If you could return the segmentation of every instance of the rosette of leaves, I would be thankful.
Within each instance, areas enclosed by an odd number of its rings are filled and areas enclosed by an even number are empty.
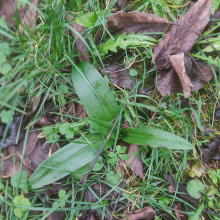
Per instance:
[[[97,133],[88,134],[84,134],[81,138],[77,139],[63,147],[57,151],[40,165],[37,170],[33,173],[29,180],[30,185],[32,189],[38,188],[58,180],[69,174],[76,171],[92,161],[103,144],[106,137],[112,128],[115,120],[120,113],[120,109],[113,93],[108,85],[101,75],[93,65],[86,61],[83,61],[77,65],[73,64],[74,66],[71,73],[73,85],[77,94],[84,106],[89,116],[88,122],[93,129],[97,131]],[[164,146],[170,149],[187,150],[193,149],[193,145],[186,140],[180,137],[165,131],[148,127],[133,127],[122,130],[119,126],[115,126],[109,140],[105,146],[106,149],[113,145],[116,138],[132,144],[143,145],[147,145],[153,147]],[[117,156],[120,154],[120,149],[118,149]]]

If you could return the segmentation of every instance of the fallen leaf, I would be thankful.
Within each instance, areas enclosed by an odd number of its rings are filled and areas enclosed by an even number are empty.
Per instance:
[[[126,163],[134,173],[143,179],[144,177],[143,166],[142,161],[140,157],[140,155],[136,155],[139,149],[139,145],[134,144],[130,144],[129,147],[128,153],[129,155],[129,159]]]
[[[168,26],[172,24],[172,22],[169,22],[165,19],[153,14],[139,12],[137,11],[125,12],[121,11],[119,12],[114,14],[110,16],[109,17],[106,24],[106,28],[113,36],[127,32],[126,33],[127,35],[133,33],[133,32],[137,34],[140,33],[162,32],[164,32],[167,30]],[[101,39],[103,34],[103,28],[101,28],[97,33],[95,37],[97,41]],[[157,38],[161,35],[156,34],[152,34],[149,36],[156,38]]]
[[[190,79],[186,73],[186,71],[184,61],[184,53],[179,53],[181,54],[172,55],[168,55],[169,60],[179,77],[180,80],[183,88],[184,97],[187,98],[190,96],[190,88],[193,87],[193,86]]]
[[[16,145],[19,140],[24,136],[24,120],[22,120],[22,115],[19,113],[15,113],[14,118],[13,116],[13,121],[10,123],[9,128],[4,142],[2,145],[2,138],[3,138],[6,126],[7,125],[1,122],[0,123],[0,146],[1,148],[5,148],[9,146]],[[19,128],[20,126],[20,130]]]
[[[178,76],[178,75],[173,67],[170,68],[172,69],[165,70],[167,69],[162,70],[158,70],[157,79],[157,88],[161,95],[165,97],[165,96],[184,90],[179,77]],[[187,76],[189,77],[193,87],[191,87],[191,91],[195,91],[202,88],[206,83],[212,79],[213,75],[212,71],[209,65],[205,62],[200,62],[194,63],[193,61],[192,67],[188,66],[185,65],[185,68]]]
[[[40,118],[36,123],[37,124],[43,126],[43,127],[48,125],[52,125],[53,123],[45,117],[44,116]]]
[[[192,48],[203,31],[208,23],[210,18],[212,8],[212,4],[213,0],[208,1],[206,0],[199,0],[177,21],[176,25],[173,25],[164,36],[163,40],[158,43],[154,48],[154,61],[155,59],[157,69],[170,69],[171,65],[168,55],[181,53],[186,51],[189,52]]]
[[[5,16],[5,21],[10,24],[14,26],[17,24],[16,20],[12,17],[16,15],[16,8],[15,1],[13,0],[8,0],[6,1],[2,1],[1,5],[0,6],[1,7],[0,10],[0,17]],[[22,20],[25,14],[26,9],[21,6],[18,10],[18,14],[21,21]]]
[[[135,86],[136,82],[135,78],[132,78],[129,73],[130,71],[123,66],[121,66],[117,64],[114,64],[110,66],[104,71],[103,70],[103,74],[105,74],[109,75],[110,79],[111,82],[115,85],[123,89],[125,88],[131,90],[133,90],[134,86]],[[142,90],[141,84],[138,88],[137,93],[142,94],[147,94],[148,90],[146,89]]]
[[[202,155],[204,162],[205,163],[207,164],[208,163],[212,160],[218,155],[220,143],[220,138],[215,138],[212,142],[206,145],[202,145],[201,149]]]
[[[155,219],[156,215],[156,213],[154,209],[153,209],[149,206],[146,207],[138,211],[133,212],[133,214],[126,215],[125,218],[121,218],[118,220],[128,220],[126,219],[133,220],[141,220],[145,219],[149,220],[153,219],[151,220]]]
[[[37,139],[37,136],[39,132],[33,131],[34,132],[29,132],[25,148],[25,152],[23,160],[23,164],[22,169],[27,172],[29,178],[32,173],[38,166],[40,164],[46,159],[48,158],[49,154],[49,153],[53,153],[58,149],[56,144],[48,144],[45,139]],[[4,178],[12,177],[14,173],[15,172],[19,172],[20,170],[24,141],[25,138],[22,138],[19,143],[18,146],[12,146],[8,147],[6,151],[7,155],[6,157],[1,158],[2,163],[1,170],[1,177]],[[15,156],[15,164],[13,164],[13,153]]]
[[[121,10],[127,7],[128,5],[128,1],[126,0],[117,0],[117,3]]]
[[[173,206],[173,208],[175,211],[176,218],[179,220],[187,220],[188,218],[185,213],[182,213],[186,211],[183,209],[183,207],[180,202],[175,202]]]
[[[24,33],[25,32],[25,28],[23,27],[29,26],[27,27],[32,28],[36,26],[36,9],[33,7],[37,7],[38,1],[39,0],[34,0],[30,3],[34,6],[31,6],[29,5],[25,12],[25,14],[22,20],[21,19],[21,23],[24,25],[19,25],[19,31]]]
[[[89,62],[90,62],[89,55],[87,51],[88,51],[87,47],[86,46],[83,42],[78,36],[76,33],[72,32],[74,38],[76,39],[75,44],[77,52],[80,54],[79,57],[79,59],[80,61],[85,60]],[[73,28],[80,34],[81,34],[82,37],[85,38],[85,34],[83,33],[84,31],[84,27],[80,25],[77,23],[73,23],[71,24],[72,28]],[[66,15],[66,19],[69,21],[73,20],[72,19],[72,16],[68,15]]]

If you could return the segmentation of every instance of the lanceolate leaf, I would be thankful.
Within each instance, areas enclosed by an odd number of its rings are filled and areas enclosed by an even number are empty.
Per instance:
[[[96,130],[105,136],[107,136],[108,135],[110,131],[113,126],[113,124],[112,123],[101,120],[95,119],[89,119],[89,124]],[[113,131],[110,137],[110,138],[114,139],[116,138],[117,130],[117,126],[116,126]]]
[[[29,180],[30,185],[32,189],[35,189],[54,182],[64,177],[74,171],[82,167],[91,161],[95,158],[97,152],[100,148],[104,142],[102,135],[98,134],[87,135],[85,138],[82,137],[67,145],[62,148],[58,151],[53,154],[48,159],[44,161],[32,175]],[[110,139],[105,146],[106,148],[112,145],[115,141]]]
[[[90,63],[86,61],[82,61],[82,62],[72,69],[72,79],[76,92],[81,100],[89,116],[98,119],[106,121],[111,121],[115,119],[119,113],[119,108],[114,96],[109,87],[99,72]]]
[[[189,150],[193,149],[193,145],[184,139],[178,136],[172,134],[168,132],[162,130],[150,128],[129,128],[124,130],[125,134],[125,136],[121,138],[126,142],[139,145],[149,145],[152,147],[156,147],[160,146],[161,147],[165,147],[170,149],[174,149]]]

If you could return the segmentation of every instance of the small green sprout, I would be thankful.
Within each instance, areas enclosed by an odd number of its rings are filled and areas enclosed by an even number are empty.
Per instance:
[[[30,199],[25,198],[23,194],[22,194],[18,196],[16,196],[13,200],[13,204],[17,205],[30,207],[31,205],[30,201],[28,200]],[[14,210],[15,217],[16,216],[20,218],[24,215],[24,213],[27,209],[22,208],[18,207],[17,206]]]
[[[60,191],[59,189],[58,196],[59,194],[59,199],[62,200],[66,200],[68,197],[66,194],[65,190],[61,189]],[[57,206],[61,207],[61,208],[65,207],[65,202],[64,202],[57,201],[53,203],[52,207],[55,208]]]
[[[212,180],[212,181],[216,186],[218,184],[218,180],[220,180],[220,169],[216,169],[218,170],[211,170],[209,175]]]
[[[129,160],[129,155],[127,154],[123,154],[126,152],[127,148],[123,146],[122,148],[120,145],[117,145],[116,148],[116,152],[111,152],[107,155],[110,157],[109,162],[111,164],[115,164],[118,157],[123,161],[125,161]]]

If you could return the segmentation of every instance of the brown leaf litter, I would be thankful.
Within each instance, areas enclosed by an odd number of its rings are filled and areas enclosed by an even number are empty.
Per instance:
[[[209,1],[203,0],[199,0],[178,20],[176,24],[171,27],[165,35],[163,39],[154,47],[154,61],[155,59],[157,70],[161,71],[157,79],[158,84],[157,85],[158,90],[161,92],[162,96],[166,96],[171,89],[166,89],[161,91],[161,84],[168,87],[173,87],[169,85],[175,85],[177,84],[182,85],[184,96],[187,97],[190,95],[190,91],[193,86],[193,82],[190,78],[190,74],[186,70],[190,63],[187,62],[188,54],[209,22],[212,8],[212,4],[213,0]],[[174,66],[174,62],[171,62],[170,56],[181,54],[175,62],[179,62]],[[174,82],[176,72],[178,73],[179,83]],[[177,64],[181,65],[177,70]],[[177,90],[177,85],[176,90],[172,89],[172,92]],[[166,83],[161,83],[161,80]],[[178,91],[182,88],[180,87]],[[166,78],[166,80],[163,79]]]

